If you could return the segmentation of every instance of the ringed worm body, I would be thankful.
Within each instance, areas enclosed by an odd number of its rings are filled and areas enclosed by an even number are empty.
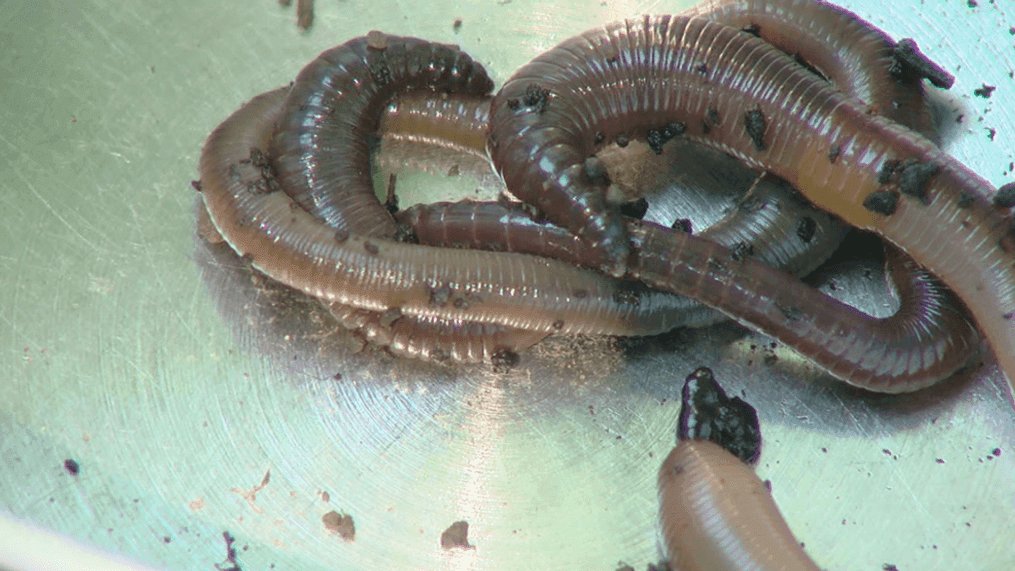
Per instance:
[[[491,107],[490,153],[509,186],[545,207],[558,207],[556,221],[567,227],[586,226],[604,238],[598,249],[605,269],[626,268],[627,250],[621,221],[587,197],[603,193],[583,172],[585,158],[602,143],[622,137],[644,137],[669,129],[691,140],[719,148],[788,181],[814,203],[855,226],[871,230],[894,243],[948,284],[967,303],[988,339],[1003,370],[1011,379],[1015,366],[1015,241],[1010,216],[990,202],[991,185],[937,149],[927,138],[872,113],[863,103],[834,91],[784,54],[750,34],[703,19],[646,16],[591,31],[566,41],[519,70],[498,93]],[[714,110],[718,123],[705,122]],[[825,335],[837,336],[834,324]]]
[[[252,256],[254,265],[276,279],[328,301],[389,316],[387,320],[429,320],[441,328],[480,324],[542,332],[647,333],[674,326],[666,297],[621,285],[551,261],[507,254],[424,248],[390,241],[393,225],[361,180],[341,186],[368,215],[352,215],[319,184],[328,166],[304,152],[299,140],[316,150],[345,147],[344,134],[327,124],[350,101],[352,132],[362,135],[374,125],[381,105],[395,89],[485,91],[489,81],[458,50],[434,47],[419,41],[373,34],[332,51],[303,72],[293,92],[305,91],[312,101],[285,112],[279,102],[249,107],[210,137],[201,163],[206,202],[216,224],[237,251]],[[634,257],[654,268],[634,276],[676,292],[703,295],[704,284],[717,293],[711,303],[757,307],[760,299],[769,310],[762,316],[745,316],[726,309],[735,319],[777,336],[790,329],[789,339],[807,356],[826,366],[844,356],[858,356],[875,342],[869,334],[854,334],[853,324],[832,313],[813,321],[803,319],[811,304],[777,302],[768,294],[756,295],[735,284],[751,266],[750,259],[741,267],[742,255],[715,246],[705,254],[688,252],[694,262],[659,262],[695,240],[678,240],[656,233],[646,243],[662,249],[637,252]],[[672,35],[653,33],[690,27],[701,44],[706,38],[761,54],[786,75],[795,73],[776,52],[759,48],[757,40],[703,20],[661,17],[630,21],[570,42],[610,44],[607,64],[631,57],[630,65],[658,80],[637,61],[639,48],[648,59],[680,53],[687,59],[713,57],[718,50],[672,44]],[[910,390],[938,379],[948,354],[965,352],[969,345],[966,326],[957,337],[923,347],[900,358],[878,354],[859,375],[849,372],[856,359],[832,373],[861,384],[901,374],[911,378],[888,390]],[[501,92],[502,112],[531,119],[562,107],[563,92],[525,94],[513,105],[509,89],[541,65],[560,68],[561,51],[576,55],[581,49],[560,48],[529,65]],[[794,76],[807,94],[849,102],[801,71]],[[635,112],[643,127],[673,110],[647,110],[620,98],[618,109]],[[570,112],[617,124],[619,120],[576,107],[549,122],[563,121]],[[366,150],[361,149],[338,158],[337,163],[362,166]],[[495,120],[491,146],[495,160],[506,129]],[[545,140],[525,152],[543,167],[555,163],[541,154]],[[727,106],[701,109],[706,121],[731,115]],[[583,132],[595,140],[624,135],[616,130],[591,132],[586,124]],[[621,96],[612,92],[586,98],[592,107]],[[785,276],[770,274],[769,292],[791,283]],[[377,82],[364,99],[347,86]],[[752,77],[754,81],[791,97],[778,91],[781,84],[768,77]],[[651,88],[662,93],[678,88],[663,78]],[[322,88],[337,88],[336,105],[321,96]],[[715,124],[708,128],[730,139],[732,129]],[[292,201],[270,192],[281,182]],[[283,112],[282,128],[276,133],[266,132]],[[256,167],[245,180],[239,173],[245,163]],[[359,75],[331,72],[332,67],[360,70]],[[721,276],[702,282],[702,276],[721,267]],[[271,168],[265,169],[263,157],[270,141]],[[619,77],[633,76],[635,69],[614,69]],[[290,187],[287,181],[295,175],[306,184]],[[582,61],[564,67],[581,74]],[[583,54],[599,65],[603,54]],[[757,134],[747,134],[748,144],[756,147]],[[294,126],[313,125],[307,135]],[[542,80],[547,86],[559,79],[551,75]],[[348,171],[361,179],[363,168]],[[692,137],[702,126],[684,130]],[[259,127],[244,126],[243,122],[259,121]],[[529,144],[523,136],[511,145]],[[812,323],[802,333],[800,321]],[[930,182],[946,177],[937,172]],[[525,128],[527,136],[538,130]]]
[[[798,571],[819,569],[807,555],[794,537],[774,502],[770,492],[749,466],[717,444],[706,440],[680,441],[664,461],[658,476],[661,532],[668,552],[679,569],[716,571],[749,569]]]
[[[676,432],[677,443],[660,467],[658,474],[659,522],[662,542],[674,568],[684,571],[815,571],[819,569],[795,538],[773,499],[770,490],[757,476],[751,466],[760,457],[762,437],[757,414],[753,407],[738,397],[730,398],[716,381],[710,368],[701,367],[687,377],[681,393],[681,410]]]

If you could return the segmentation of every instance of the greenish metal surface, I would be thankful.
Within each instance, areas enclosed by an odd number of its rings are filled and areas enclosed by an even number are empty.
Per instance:
[[[1015,559],[1015,421],[1011,396],[991,360],[941,387],[914,396],[876,397],[839,387],[770,341],[726,326],[665,338],[668,345],[625,349],[613,340],[558,340],[541,344],[507,375],[481,367],[437,367],[351,349],[344,335],[331,330],[316,307],[252,281],[234,258],[194,237],[196,165],[204,136],[247,98],[290,81],[302,65],[326,48],[373,29],[461,44],[501,81],[532,56],[594,25],[642,13],[677,10],[679,5],[657,2],[430,2],[403,0],[320,2],[313,30],[300,34],[289,11],[270,1],[178,2],[9,0],[0,2],[0,476],[0,513],[157,569],[211,569],[226,562],[225,530],[234,536],[242,569],[614,569],[657,561],[655,470],[672,445],[681,379],[699,365],[710,365],[727,388],[759,406],[766,445],[759,469],[807,550],[828,569],[1009,569]],[[949,136],[949,150],[997,186],[1012,179],[1015,10],[1006,3],[853,2],[847,4],[897,37],[911,36],[959,79],[943,106],[960,108],[966,119]],[[885,305],[884,291],[862,289],[861,264],[833,270],[871,310]],[[457,520],[468,520],[471,550],[441,550],[440,533]],[[331,510],[354,516],[355,540],[344,540],[321,522]],[[32,547],[0,537],[0,563]],[[984,83],[998,86],[990,100],[971,94]],[[67,458],[80,463],[77,476],[64,469]]]

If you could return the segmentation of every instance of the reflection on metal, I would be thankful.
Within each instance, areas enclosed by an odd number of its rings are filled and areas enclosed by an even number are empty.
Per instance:
[[[834,383],[779,344],[729,324],[646,339],[556,338],[527,351],[519,367],[500,374],[480,366],[447,367],[392,358],[337,329],[320,306],[253,275],[225,247],[194,238],[193,179],[201,142],[214,126],[249,97],[291,80],[301,65],[335,42],[376,29],[458,43],[503,79],[539,51],[592,26],[637,13],[679,10],[679,5],[637,2],[547,4],[446,2],[440,13],[427,1],[319,3],[313,29],[301,35],[276,3],[188,1],[165,6],[143,2],[8,2],[0,12],[0,33],[10,48],[0,60],[3,248],[0,256],[0,447],[0,511],[153,567],[188,569],[228,567],[225,530],[235,537],[236,561],[242,569],[551,569],[644,567],[657,559],[655,474],[673,443],[681,380],[700,365],[710,366],[730,394],[745,395],[759,408],[765,443],[759,469],[808,552],[825,568],[1003,568],[1015,559],[1009,524],[1015,517],[1015,412],[992,358],[938,387],[910,396],[869,395]],[[1008,31],[1015,17],[1002,2],[929,7],[918,0],[877,3],[852,0],[847,5],[897,37],[909,36],[959,78],[952,91],[940,97],[950,151],[998,186],[1012,179],[1014,56]],[[861,241],[820,271],[811,282],[876,313],[892,302],[880,280],[875,245]],[[442,547],[442,534],[456,522],[468,521],[467,547]],[[459,175],[448,183],[465,192],[491,184]],[[433,177],[420,177],[415,190],[431,197]],[[0,561],[26,546],[0,543]],[[984,84],[998,86],[988,100],[972,93]],[[400,191],[413,192],[412,177],[399,176]],[[355,536],[339,533],[349,516]],[[68,459],[78,462],[77,476],[63,467]]]

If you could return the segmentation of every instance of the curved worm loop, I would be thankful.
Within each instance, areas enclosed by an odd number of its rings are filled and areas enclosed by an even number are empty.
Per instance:
[[[427,247],[360,235],[333,229],[286,196],[256,158],[262,155],[282,108],[285,88],[255,97],[214,130],[206,142],[200,164],[203,198],[216,228],[239,255],[249,258],[254,267],[276,280],[320,299],[383,313],[395,309],[403,315],[494,324],[549,333],[626,334],[653,334],[673,328],[674,296],[655,292],[641,286],[619,283],[567,263],[518,254]]]
[[[892,248],[886,251],[887,264],[900,301],[900,309],[891,317],[875,318],[833,299],[752,256],[698,236],[688,236],[651,223],[629,222],[626,228],[635,246],[631,260],[630,275],[652,286],[700,300],[744,325],[774,336],[839,379],[868,390],[892,393],[915,391],[948,377],[965,365],[976,351],[979,338],[963,307],[954,295],[907,257]],[[414,227],[421,242],[444,246],[503,247],[510,251],[552,253],[556,258],[581,264],[595,255],[584,242],[559,227],[530,220],[522,209],[487,203],[444,204],[415,207],[399,215]]]
[[[772,46],[738,30],[698,18],[650,16],[610,25],[567,40],[520,69],[493,100],[490,145],[492,157],[508,183],[546,194],[538,204],[567,204],[561,223],[572,227],[594,218],[593,228],[616,227],[611,236],[625,233],[618,219],[586,209],[585,194],[596,186],[581,182],[582,165],[597,145],[621,136],[642,137],[680,123],[687,138],[722,149],[787,181],[818,206],[837,215],[856,227],[872,230],[899,247],[953,288],[974,314],[1009,380],[1015,372],[1015,240],[1011,218],[988,201],[992,187],[918,134],[878,115],[869,115],[867,106],[834,90]],[[544,102],[534,107],[512,102],[526,97],[536,84]],[[568,185],[582,186],[575,201],[567,197]],[[614,251],[604,257],[623,264]],[[744,290],[730,290],[736,296],[750,295]],[[577,208],[582,216],[567,218]]]
[[[397,97],[393,103],[385,109],[380,119],[378,131],[386,138],[423,144],[486,158],[486,142],[488,130],[490,97],[467,95],[448,96],[443,94],[438,96],[426,93],[414,93]]]
[[[477,96],[486,95],[494,86],[483,68],[456,47],[372,32],[325,52],[302,69],[290,91],[269,152],[277,175],[287,193],[305,210],[321,218],[332,228],[368,236],[389,238],[395,235],[395,223],[375,199],[369,168],[370,139],[375,135],[382,109],[396,93],[461,93]]]
[[[773,500],[769,491],[749,466],[717,444],[706,440],[680,441],[663,463],[658,476],[661,533],[668,553],[675,568],[690,571],[741,571],[747,569],[762,571],[819,571],[818,566],[808,557],[792,534]]]
[[[881,115],[907,126],[939,144],[937,133],[920,76],[907,69],[905,61],[900,61],[897,44],[882,31],[868,24],[853,13],[823,1],[804,0],[711,0],[697,4],[681,14],[688,16],[701,16],[751,33],[796,58],[825,77],[842,92],[852,95],[867,104],[871,113]]]

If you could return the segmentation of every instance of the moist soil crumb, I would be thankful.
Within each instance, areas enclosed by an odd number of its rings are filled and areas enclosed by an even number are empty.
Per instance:
[[[874,192],[866,198],[863,203],[864,207],[869,211],[888,216],[894,213],[896,209],[899,195],[890,191]]]
[[[987,99],[991,97],[992,93],[996,90],[996,86],[986,85],[988,84],[982,84],[981,88],[978,88],[973,91],[974,95]]]
[[[762,151],[765,149],[764,137],[766,129],[766,118],[759,108],[746,112],[744,119],[745,131],[751,139],[756,151]]]
[[[992,201],[997,206],[1003,208],[1010,208],[1015,205],[1015,182],[1011,182],[999,187]]]
[[[468,543],[468,522],[464,521],[456,521],[450,525],[447,529],[442,532],[440,542],[443,549],[448,550],[453,548],[474,549],[474,546]]]
[[[334,511],[330,511],[322,516],[322,522],[325,528],[330,532],[338,534],[343,540],[352,541],[355,539],[355,528],[354,521],[351,515],[344,514]]]

